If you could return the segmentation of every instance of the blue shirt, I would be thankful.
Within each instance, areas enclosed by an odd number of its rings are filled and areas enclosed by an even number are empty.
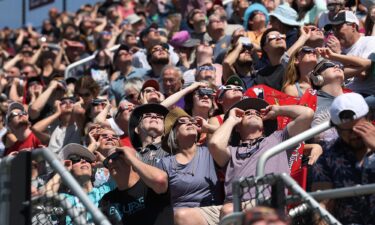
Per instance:
[[[99,187],[94,187],[91,192],[87,193],[88,197],[98,208],[99,202],[105,194],[115,189],[116,185],[115,183],[111,178],[110,181],[106,183]],[[91,214],[87,212],[85,207],[81,202],[79,198],[74,195],[63,193],[61,195],[66,198],[66,199],[70,204],[73,207],[79,212],[82,213],[87,213],[86,216],[87,222],[93,222],[93,219]],[[73,223],[72,219],[68,216],[66,216],[66,224],[68,225],[73,224]]]
[[[109,99],[110,101],[114,99],[115,99],[117,104],[120,102],[125,93],[124,90],[124,85],[127,79],[131,78],[136,77],[143,79],[143,76],[146,74],[147,70],[145,69],[139,68],[135,68],[133,67],[131,72],[126,76],[123,76],[121,73],[119,76],[116,80],[112,81],[110,85],[109,95]]]
[[[359,184],[362,185],[374,183],[375,179],[375,155],[373,154],[365,157],[365,163],[360,167],[353,150],[352,150],[339,138],[332,146],[324,151],[324,153],[313,167],[313,183],[324,182],[332,183],[334,189],[336,188],[351,187]],[[344,224],[375,224],[375,195],[361,195],[363,196],[336,199],[334,203],[333,215]]]

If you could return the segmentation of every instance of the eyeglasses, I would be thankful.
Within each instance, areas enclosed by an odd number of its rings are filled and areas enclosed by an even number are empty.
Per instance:
[[[156,89],[152,88],[146,88],[142,91],[146,93],[156,92]]]
[[[241,91],[242,93],[243,89],[243,88],[239,86],[235,86],[227,85],[225,86],[224,86],[220,89],[225,90],[230,90]]]
[[[89,163],[93,163],[91,162],[93,161],[85,157],[78,155],[77,155],[73,154],[75,155],[70,155],[68,158],[68,160],[72,161],[72,164],[75,164],[81,162],[83,160]]]
[[[164,119],[164,116],[161,115],[156,113],[144,113],[141,119],[142,120],[146,118],[154,118],[162,120]]]
[[[18,112],[11,112],[9,116],[9,120],[10,120],[15,117],[20,116],[24,116],[29,114],[25,111],[20,111]]]
[[[177,121],[179,124],[197,124],[197,123],[196,119],[192,118],[184,117],[179,118]]]
[[[272,34],[268,36],[268,42],[271,42],[272,40],[279,39],[284,39],[282,40],[286,39],[286,35],[284,34],[276,34],[278,35],[274,34]]]
[[[106,158],[103,162],[103,166],[106,168],[110,167],[109,166],[109,160],[113,160],[112,161],[119,159],[119,156],[123,154],[122,152],[116,152],[112,154],[107,157]]]
[[[99,136],[104,139],[109,140],[118,140],[120,139],[118,135],[112,134],[100,134]]]
[[[252,109],[248,109],[250,110],[246,110],[244,113],[244,115],[248,116],[253,115],[260,117],[262,117],[261,113],[259,111]]]
[[[197,68],[198,71],[202,71],[206,70],[215,71],[216,70],[214,66],[201,66]]]
[[[311,31],[322,31],[322,29],[317,28],[319,27],[312,26],[307,28]]]
[[[138,94],[127,94],[129,95],[125,95],[123,98],[129,101],[133,99],[137,98]]]
[[[336,67],[342,70],[344,69],[344,66],[341,64],[331,62],[327,62],[325,63],[314,73],[319,74],[329,68]]]

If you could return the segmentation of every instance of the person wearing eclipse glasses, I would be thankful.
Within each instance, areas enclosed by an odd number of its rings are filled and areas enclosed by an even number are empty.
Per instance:
[[[44,142],[39,138],[36,135],[31,129],[31,124],[29,120],[28,114],[23,105],[17,102],[13,102],[8,106],[8,110],[5,119],[5,123],[10,132],[13,134],[13,138],[8,140],[6,143],[5,156],[11,154],[16,154],[20,151],[24,150],[29,151],[37,148],[44,147],[48,141]],[[13,139],[15,141],[10,141]]]
[[[303,106],[295,105],[286,106],[270,105],[264,100],[256,98],[247,98],[232,106],[230,110],[226,113],[224,122],[214,133],[208,143],[209,150],[215,161],[222,167],[226,167],[225,192],[225,202],[223,206],[217,207],[216,211],[216,215],[224,216],[233,211],[233,205],[231,202],[233,198],[232,187],[233,180],[243,177],[249,177],[255,175],[256,162],[263,153],[274,146],[310,128],[310,126],[313,116],[313,110]],[[279,154],[268,161],[265,167],[265,173],[290,173],[290,169],[288,165],[288,156],[287,151]],[[287,116],[293,120],[283,130],[277,131],[277,116]],[[244,195],[244,200],[250,200],[249,193]],[[255,195],[255,190],[251,189],[250,192]]]
[[[116,184],[111,179],[107,182],[97,187],[94,187],[95,173],[95,169],[92,164],[96,161],[96,156],[86,148],[79,144],[72,143],[65,146],[60,150],[59,156],[63,161],[65,167],[69,171],[79,184],[92,202],[98,207],[99,202],[104,195],[115,188]],[[62,183],[61,176],[57,173],[47,182],[45,190],[45,195],[54,195],[60,192],[60,188]],[[80,211],[79,207],[84,211],[84,206],[76,196],[69,193],[61,193],[62,196],[70,203],[72,207],[76,207]],[[88,222],[94,222],[91,214],[87,213],[86,218]],[[68,215],[66,218],[66,224],[74,224],[71,218]]]

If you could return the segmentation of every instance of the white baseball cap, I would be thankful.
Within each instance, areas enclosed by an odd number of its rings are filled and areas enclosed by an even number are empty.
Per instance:
[[[337,125],[357,119],[361,118],[367,115],[369,111],[369,107],[362,96],[360,94],[354,93],[347,93],[339,96],[335,98],[332,104],[330,109],[331,121],[333,124]],[[348,120],[348,118],[342,118],[342,112],[344,112],[345,111],[350,111],[354,114],[352,118]]]

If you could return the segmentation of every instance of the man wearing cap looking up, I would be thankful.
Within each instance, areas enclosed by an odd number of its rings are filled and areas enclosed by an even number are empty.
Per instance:
[[[369,108],[362,96],[356,93],[348,93],[339,96],[333,102],[330,109],[331,122],[339,134],[339,137],[332,146],[324,150],[324,153],[313,167],[313,182],[312,187],[313,191],[319,190],[340,188],[375,183],[375,157],[374,153],[375,149],[375,127],[369,120]],[[345,222],[345,224],[372,224],[375,220],[375,195],[357,196],[359,197],[342,198],[335,200],[325,200],[321,203],[340,221]]]
[[[168,109],[163,106],[159,104],[144,104],[134,109],[130,117],[129,126],[129,134],[131,142],[133,146],[137,151],[142,161],[150,165],[155,165],[165,156],[169,154],[161,148],[161,141],[164,130],[164,117],[168,114]]]
[[[124,88],[124,84],[129,78],[136,77],[142,78],[146,74],[147,70],[142,68],[136,68],[132,66],[133,55],[128,46],[122,45],[115,51],[113,59],[114,65],[116,70],[112,76],[114,77],[110,84],[109,97],[110,103],[111,101],[112,106],[116,106],[120,102],[122,97],[125,95]]]
[[[164,99],[164,95],[160,92],[160,88],[159,84],[156,80],[152,79],[145,81],[140,92],[139,96],[139,100],[140,104],[155,103],[159,103],[163,101]]]
[[[42,143],[42,140],[37,137],[31,129],[31,125],[28,119],[28,114],[22,104],[14,102],[9,105],[5,120],[6,125],[9,130],[15,135],[16,141],[10,144],[6,144],[5,156],[10,154],[14,152],[17,152],[25,150],[29,151],[34,149],[43,147],[48,143],[47,139],[43,140],[46,142]]]
[[[200,44],[200,40],[191,38],[189,32],[185,31],[179,31],[181,32],[177,32],[174,34],[169,42],[175,49],[176,52],[179,56],[180,61],[175,65],[181,68],[181,70],[185,71],[189,69],[192,63],[193,58],[192,55],[194,48]]]
[[[333,30],[334,34],[337,39],[329,42],[328,41],[327,46],[337,53],[340,53],[348,55],[361,57],[367,59],[375,60],[375,36],[363,36],[360,34],[358,29],[359,25],[359,21],[353,12],[349,11],[340,11],[334,18],[331,24],[325,26],[325,30]],[[365,74],[367,75],[365,79],[357,77],[354,77],[347,86],[349,88],[355,92],[359,93],[366,97],[372,95],[372,99],[375,94],[375,80],[373,71],[369,71]],[[370,107],[375,107],[375,105],[370,105]]]
[[[202,11],[201,8],[197,8],[190,10],[187,17],[187,24],[192,31],[191,33],[191,37],[195,39],[197,39],[201,41],[204,41],[206,32],[207,31],[206,24],[206,16],[205,12]]]
[[[226,115],[226,120],[212,136],[208,144],[209,149],[212,155],[219,166],[223,167],[227,166],[225,184],[226,203],[221,210],[222,216],[227,214],[233,211],[233,205],[231,202],[233,198],[232,187],[232,181],[241,177],[247,177],[255,175],[257,161],[264,152],[282,142],[308,129],[310,126],[313,116],[313,111],[307,107],[295,105],[285,106],[270,105],[263,100],[255,98],[248,98],[236,103]],[[265,173],[290,173],[288,155],[286,150],[269,160],[265,167]],[[289,116],[292,120],[283,130],[277,131],[277,116]],[[250,200],[250,196],[245,194],[244,200]],[[255,194],[254,190],[250,191]]]
[[[298,27],[301,26],[301,23],[297,21],[298,17],[298,15],[296,11],[287,4],[282,4],[277,7],[273,12],[269,14],[270,22],[271,27],[275,29],[281,33],[286,35],[286,47],[288,48],[290,47],[297,41],[298,37]]]
[[[151,69],[151,67],[148,60],[148,50],[153,46],[161,42],[161,38],[158,30],[158,26],[157,25],[153,23],[142,31],[140,34],[140,42],[143,49],[140,50],[135,53],[133,57],[133,63],[132,63],[134,67],[147,69],[147,70]],[[179,60],[178,56],[174,51],[173,47],[167,44],[168,48],[164,47],[169,50],[170,61],[174,64],[172,65],[176,65]]]

